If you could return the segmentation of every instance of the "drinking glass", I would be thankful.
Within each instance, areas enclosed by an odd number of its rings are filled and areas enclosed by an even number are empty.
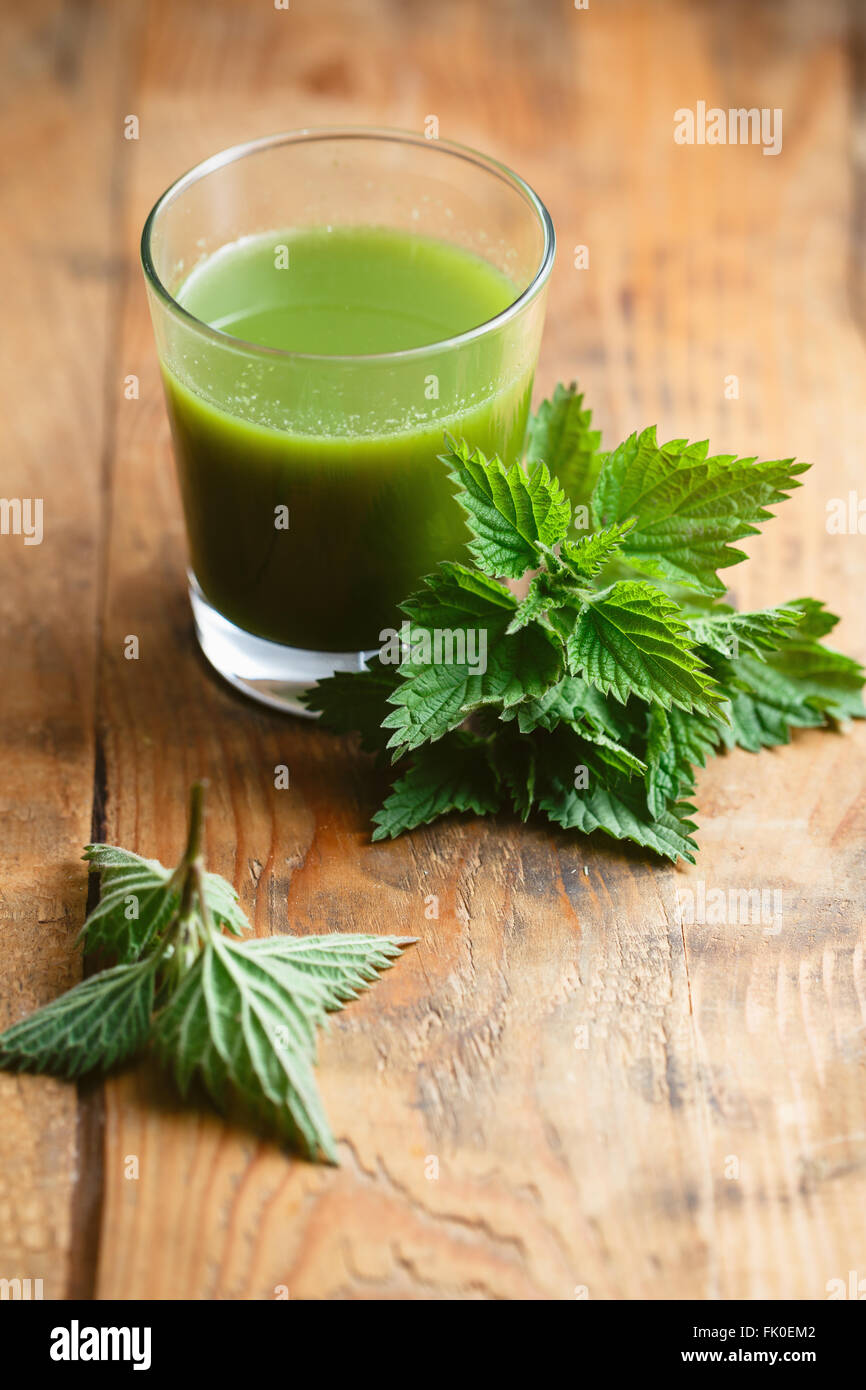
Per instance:
[[[230,683],[271,706],[306,714],[299,697],[316,681],[338,670],[359,670],[387,627],[400,628],[399,604],[441,560],[464,558],[467,531],[441,456],[445,431],[509,462],[521,456],[555,242],[552,220],[539,198],[523,180],[495,161],[455,144],[389,129],[299,130],[245,143],[211,157],[180,178],[156,202],[142,232],[142,261],[171,426],[189,547],[189,590],[198,639],[206,658]],[[491,265],[514,286],[511,301],[494,317],[452,337],[402,351],[332,354],[288,351],[243,340],[194,316],[178,298],[188,277],[209,258],[252,237],[272,236],[276,261],[297,233],[336,228],[385,229],[444,241]]]

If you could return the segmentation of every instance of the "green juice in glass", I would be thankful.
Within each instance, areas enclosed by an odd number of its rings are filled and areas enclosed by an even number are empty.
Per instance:
[[[202,335],[193,357],[163,369],[195,578],[209,603],[239,628],[277,643],[320,652],[351,652],[376,647],[381,629],[400,625],[399,603],[440,560],[463,558],[467,532],[442,461],[444,429],[510,461],[521,454],[531,387],[531,371],[503,381],[496,342],[482,335],[460,359],[417,351],[477,328],[507,308],[518,295],[514,284],[494,266],[458,246],[402,231],[363,227],[313,229],[251,237],[222,249],[197,266],[175,292],[178,302],[195,318],[244,343],[305,356],[293,360],[261,354],[252,369],[240,348],[236,356]],[[354,358],[339,393],[316,390],[316,361],[306,356]],[[377,359],[375,411],[371,414],[372,371],[364,356],[409,352],[392,371]],[[383,409],[382,374],[391,393]]]

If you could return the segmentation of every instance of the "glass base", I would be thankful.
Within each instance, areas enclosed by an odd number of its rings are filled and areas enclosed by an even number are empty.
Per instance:
[[[231,623],[208,602],[194,577],[189,575],[189,592],[198,640],[205,658],[224,679],[250,697],[273,708],[308,718],[319,717],[301,703],[300,696],[319,681],[339,671],[354,672],[363,671],[370,652],[320,652],[293,648],[258,637]]]

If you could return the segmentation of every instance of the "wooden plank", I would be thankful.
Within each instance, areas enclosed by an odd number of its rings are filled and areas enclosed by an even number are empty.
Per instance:
[[[108,380],[112,298],[119,268],[112,216],[113,180],[120,130],[113,103],[124,52],[123,23],[106,7],[39,2],[5,14],[0,144],[4,151],[4,216],[0,225],[0,260],[4,268],[3,313],[6,348],[0,392],[4,437],[2,494],[6,499],[42,499],[42,544],[25,544],[23,535],[0,535],[0,614],[4,654],[0,727],[3,771],[0,810],[3,868],[0,900],[5,968],[0,989],[0,1027],[73,984],[81,969],[74,941],[83,916],[88,879],[78,858],[91,833],[98,583],[106,422],[103,400]],[[71,1247],[83,1275],[87,1242],[74,1217],[90,1200],[93,1173],[79,1155],[76,1090],[49,1079],[0,1075],[0,1277],[41,1279],[45,1299],[61,1297],[68,1284]]]

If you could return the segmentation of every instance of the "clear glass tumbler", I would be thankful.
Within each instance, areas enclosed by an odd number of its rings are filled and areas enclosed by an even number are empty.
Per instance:
[[[555,242],[551,218],[537,196],[518,175],[469,149],[415,134],[373,129],[321,129],[280,134],[227,150],[203,162],[173,184],[154,205],[143,230],[141,254],[172,431],[189,544],[191,600],[199,643],[210,663],[230,682],[266,704],[304,714],[300,693],[334,670],[358,670],[385,628],[400,626],[398,605],[441,560],[461,558],[467,532],[440,456],[445,431],[511,461],[522,451]],[[462,249],[508,278],[507,306],[487,320],[444,340],[402,350],[335,354],[291,351],[246,341],[190,312],[181,301],[190,275],[216,254],[256,238],[273,238],[274,264],[290,263],[293,235],[344,228],[409,233]]]

